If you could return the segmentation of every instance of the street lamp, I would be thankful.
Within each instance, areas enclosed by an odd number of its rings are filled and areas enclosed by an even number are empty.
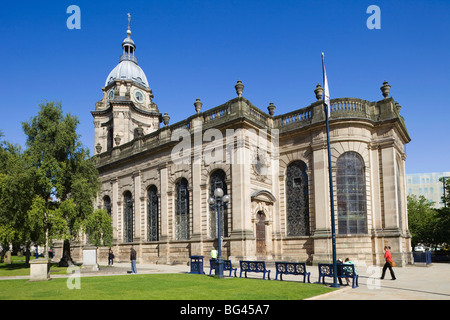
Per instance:
[[[221,231],[221,209],[223,209],[224,205],[230,201],[230,195],[224,195],[224,191],[220,188],[216,188],[214,192],[214,197],[209,198],[208,202],[212,207],[215,206],[217,214],[218,236],[218,256],[216,262],[216,274],[219,278],[223,278],[223,261],[221,251],[222,246]]]

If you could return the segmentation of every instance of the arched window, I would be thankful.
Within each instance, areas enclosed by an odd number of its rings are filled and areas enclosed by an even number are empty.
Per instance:
[[[287,236],[302,236],[309,235],[309,214],[308,179],[306,171],[307,167],[303,161],[294,161],[287,167],[286,174],[286,186],[287,216]]]
[[[337,192],[338,218],[338,234],[363,234],[367,233],[367,221],[366,198],[365,171],[364,161],[358,153],[352,151],[343,153],[337,160],[337,172],[336,176]]]
[[[189,199],[188,182],[184,177],[176,183],[175,216],[175,236],[176,240],[184,240],[189,239]]]
[[[159,207],[157,190],[156,186],[152,185],[147,192],[147,223],[148,241],[159,241],[158,230],[158,219]]]
[[[210,188],[209,197],[214,197],[214,192],[216,188],[220,188],[224,191],[224,195],[228,194],[226,182],[225,183],[226,175],[223,170],[216,170],[211,174],[210,179]],[[210,238],[217,238],[218,234],[217,225],[217,214],[215,206],[210,206],[210,216],[209,220]],[[228,236],[228,217],[227,210],[224,206],[224,208],[221,212],[221,234],[224,238]]]
[[[106,211],[111,218],[112,214],[111,201],[109,196],[105,196],[103,199],[103,209],[106,210]]]
[[[113,129],[112,127],[108,130],[107,135],[107,150],[111,150],[113,147],[114,140],[113,133]]]
[[[134,217],[133,208],[133,202],[132,195],[130,191],[126,191],[124,195],[124,242],[133,242],[133,229],[134,231],[133,224]]]

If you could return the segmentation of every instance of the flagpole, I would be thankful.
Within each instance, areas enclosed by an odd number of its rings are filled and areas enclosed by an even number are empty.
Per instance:
[[[333,186],[332,175],[331,160],[330,143],[329,124],[330,108],[328,84],[327,80],[325,67],[324,60],[324,55],[322,52],[322,60],[323,76],[324,88],[323,101],[326,120],[327,145],[328,151],[328,158],[329,180],[330,197],[331,213],[331,219],[332,241],[333,263],[333,283],[332,287],[339,287],[339,284],[337,282],[337,272],[336,249],[336,239],[335,224],[334,205]]]

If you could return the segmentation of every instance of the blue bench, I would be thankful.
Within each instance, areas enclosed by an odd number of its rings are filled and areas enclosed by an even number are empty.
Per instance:
[[[352,283],[352,288],[358,287],[358,280],[359,276],[355,273],[355,266],[352,264],[337,264],[336,269],[338,278],[352,278],[353,282]],[[321,283],[321,278],[325,285],[325,277],[334,277],[333,268],[333,264],[322,264],[318,263],[319,275],[319,283]]]
[[[310,272],[306,272],[306,264],[304,263],[290,262],[275,262],[276,270],[276,280],[278,279],[278,275],[280,275],[280,280],[283,280],[282,277],[283,274],[302,275],[303,275],[303,283],[307,282],[306,281],[306,277],[308,277],[308,283],[310,283]]]
[[[247,279],[247,272],[250,272],[263,273],[263,279],[265,279],[266,272],[268,275],[268,280],[270,280],[270,270],[267,270],[265,265],[265,261],[246,261],[240,260],[240,277],[242,277],[242,272],[245,272],[245,276]]]
[[[229,277],[231,277],[232,273],[233,270],[234,272],[234,277],[236,277],[236,274],[237,268],[233,268],[231,262],[231,260],[222,260],[224,261],[223,268],[224,271],[230,271]],[[216,259],[210,259],[210,271],[209,275],[211,275],[212,271],[216,269]]]

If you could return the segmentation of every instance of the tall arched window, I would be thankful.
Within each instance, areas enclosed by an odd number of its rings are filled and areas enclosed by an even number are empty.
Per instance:
[[[221,188],[225,194],[223,195],[228,194],[226,182],[225,183],[226,175],[223,170],[216,170],[211,174],[210,179],[210,188],[209,197],[214,197],[214,190],[217,188]],[[217,215],[216,208],[210,206],[210,220],[209,218],[210,236],[212,238],[217,238],[218,234],[217,225]],[[224,238],[228,236],[228,219],[227,210],[225,207],[221,212],[221,234]]]
[[[111,201],[109,196],[105,196],[103,199],[103,209],[106,210],[106,211],[110,217],[112,216],[112,212]]]
[[[114,140],[113,133],[113,129],[112,127],[108,130],[107,135],[107,150],[111,150],[113,147]]]
[[[367,221],[366,198],[365,171],[364,161],[358,153],[352,151],[343,153],[337,160],[337,172],[336,176],[337,192],[338,218],[338,234],[363,234],[367,233]]]
[[[189,239],[189,199],[188,182],[184,177],[176,183],[175,215],[175,236],[176,240],[184,240]]]
[[[133,209],[133,202],[132,195],[130,191],[126,191],[124,195],[124,242],[133,242],[133,229],[134,231],[133,224],[134,216]]]
[[[147,223],[148,241],[159,241],[158,232],[158,219],[159,207],[157,190],[156,186],[152,185],[147,192]]]
[[[302,236],[309,235],[309,214],[308,179],[306,171],[307,167],[303,161],[294,161],[287,167],[286,174],[286,190],[287,212],[287,236]]]

